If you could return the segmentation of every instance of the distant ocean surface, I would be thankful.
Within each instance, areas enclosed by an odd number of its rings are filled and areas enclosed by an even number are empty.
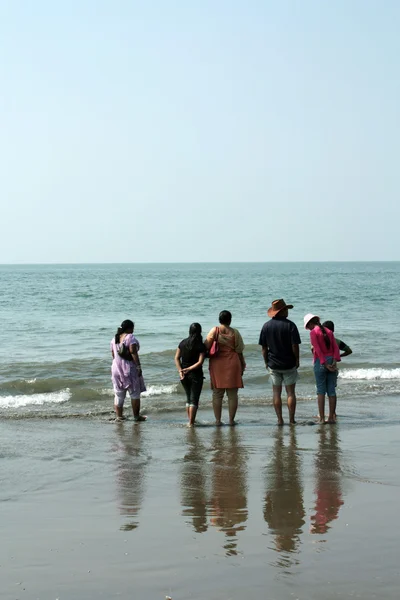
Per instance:
[[[340,366],[339,391],[339,411],[365,403],[372,408],[383,398],[394,398],[399,394],[400,362],[398,351],[400,344],[400,262],[387,263],[301,263],[155,264],[0,266],[1,293],[0,304],[0,418],[37,418],[82,416],[107,419],[112,411],[113,396],[110,374],[110,341],[121,321],[127,318],[135,320],[135,333],[141,344],[141,359],[148,392],[144,394],[143,405],[146,413],[184,411],[184,402],[173,360],[176,346],[187,335],[189,324],[196,320],[202,324],[204,335],[216,324],[219,311],[226,308],[233,313],[233,325],[241,331],[246,345],[245,354],[247,365],[239,409],[244,412],[271,403],[272,391],[258,345],[259,332],[267,317],[266,311],[273,299],[282,298],[295,305],[289,316],[297,325],[302,339],[300,379],[298,385],[299,402],[315,402],[315,395],[309,337],[302,324],[304,313],[313,312],[336,323],[336,335],[353,348],[353,355],[344,359]],[[208,371],[206,364],[206,384],[200,404],[210,407]],[[314,405],[309,408],[310,415],[316,412]]]

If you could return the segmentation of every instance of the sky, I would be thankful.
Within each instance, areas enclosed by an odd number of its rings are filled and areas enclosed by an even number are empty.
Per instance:
[[[396,0],[95,0],[0,0],[0,263],[163,262],[399,260],[400,124],[400,3]]]

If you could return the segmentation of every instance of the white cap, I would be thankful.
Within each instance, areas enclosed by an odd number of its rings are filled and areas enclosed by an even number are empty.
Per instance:
[[[304,316],[304,328],[307,329],[307,326],[310,320],[314,318],[319,318],[318,316],[311,313],[308,313],[308,314]]]

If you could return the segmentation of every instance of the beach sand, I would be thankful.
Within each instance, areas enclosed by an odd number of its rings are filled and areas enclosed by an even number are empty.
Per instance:
[[[146,423],[110,423],[107,419],[13,420],[0,422],[1,489],[0,494],[0,596],[5,599],[76,600],[115,599],[156,600],[171,596],[173,600],[248,600],[273,599],[326,600],[343,598],[399,598],[398,528],[400,424],[371,427],[353,426],[342,419],[337,426],[311,426],[301,415],[297,427],[276,428],[271,407],[260,413],[239,414],[239,426],[213,428],[211,412],[201,411],[200,418],[205,424],[193,430],[184,427],[184,414],[169,413],[153,417]]]

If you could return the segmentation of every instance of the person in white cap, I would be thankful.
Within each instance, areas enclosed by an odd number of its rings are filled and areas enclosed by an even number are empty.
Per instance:
[[[279,425],[283,425],[282,408],[282,385],[285,384],[290,423],[295,424],[296,398],[295,387],[298,376],[297,370],[299,366],[299,352],[300,336],[296,325],[288,319],[288,310],[294,306],[286,304],[282,298],[274,301],[266,313],[272,318],[264,324],[260,334],[259,343],[262,347],[262,353],[266,367],[269,371],[273,388],[273,402]]]
[[[336,363],[341,360],[340,351],[332,331],[322,325],[318,316],[310,313],[304,316],[304,328],[310,331],[310,339],[313,350],[314,364],[314,375],[315,375],[320,423],[325,423],[325,396],[328,395],[329,401],[329,414],[327,423],[334,424],[336,421],[336,404],[337,400],[336,395],[337,368]]]

